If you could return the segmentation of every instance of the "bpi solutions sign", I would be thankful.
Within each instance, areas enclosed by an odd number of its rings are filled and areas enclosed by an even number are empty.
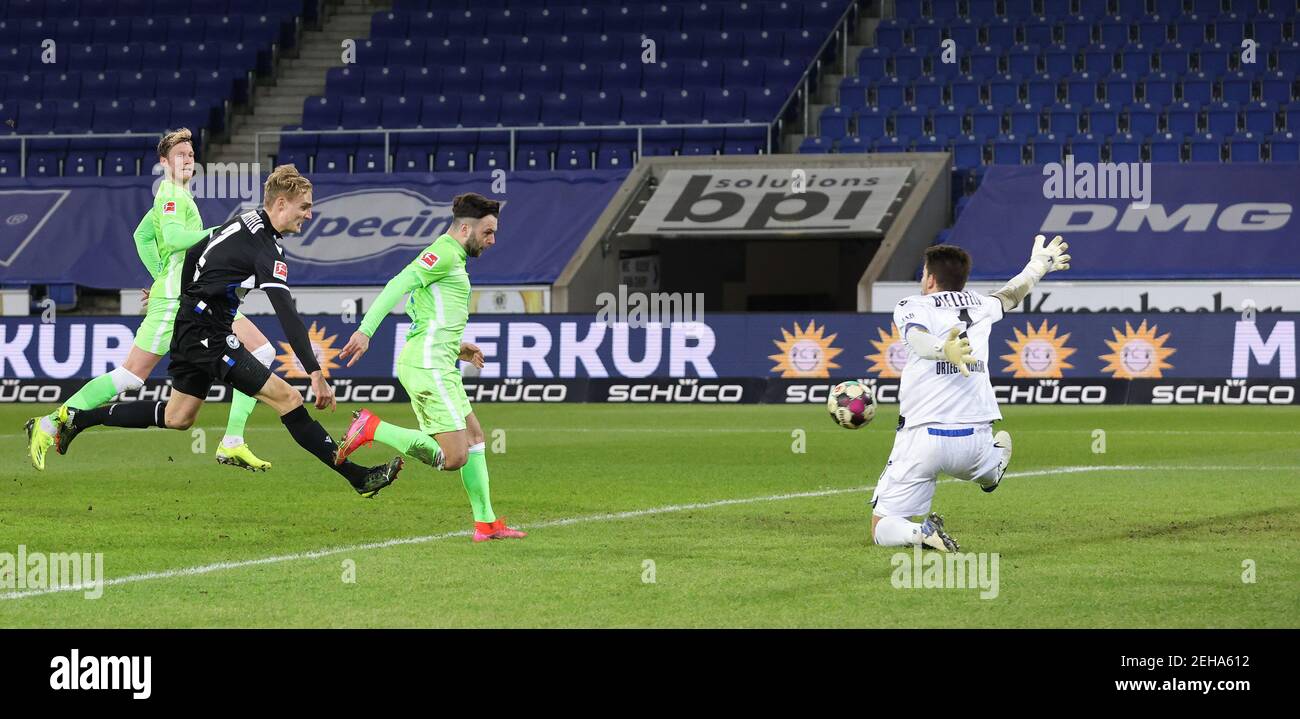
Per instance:
[[[770,168],[720,171],[669,170],[630,230],[630,234],[710,237],[722,233],[737,237],[770,237],[790,234],[830,236],[880,233],[886,217],[912,172],[909,168],[814,169]]]

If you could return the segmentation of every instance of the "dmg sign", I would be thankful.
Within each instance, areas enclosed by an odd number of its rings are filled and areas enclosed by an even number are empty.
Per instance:
[[[722,233],[736,237],[771,237],[789,234],[831,236],[882,232],[882,223],[912,172],[907,168],[814,169],[764,168],[756,169],[716,171],[669,170],[630,230],[631,234],[712,237]]]

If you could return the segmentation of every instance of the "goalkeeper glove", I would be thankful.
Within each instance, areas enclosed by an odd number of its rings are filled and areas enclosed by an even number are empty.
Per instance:
[[[1053,271],[1069,269],[1070,255],[1065,254],[1068,249],[1068,245],[1061,236],[1057,235],[1048,243],[1045,236],[1040,234],[1035,237],[1034,247],[1031,254],[1030,264],[1039,278]]]
[[[956,366],[964,377],[971,376],[966,364],[977,362],[972,353],[971,346],[968,339],[964,337],[959,337],[959,330],[954,326],[950,331],[947,338],[943,343],[942,350],[944,357],[951,363]]]

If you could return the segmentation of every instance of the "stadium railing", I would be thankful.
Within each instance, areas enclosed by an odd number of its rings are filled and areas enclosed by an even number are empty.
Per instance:
[[[766,130],[766,152],[771,155],[773,142],[772,135],[776,123],[748,122],[727,123],[579,125],[480,126],[472,127],[438,128],[299,130],[274,130],[255,132],[254,137],[254,158],[260,158],[261,136],[321,135],[382,135],[384,139],[385,171],[392,172],[391,135],[400,134],[480,133],[485,134],[509,134],[509,169],[513,172],[516,158],[517,136],[521,133],[543,133],[593,131],[635,131],[637,139],[637,156],[643,156],[644,131],[648,130],[735,129]]]

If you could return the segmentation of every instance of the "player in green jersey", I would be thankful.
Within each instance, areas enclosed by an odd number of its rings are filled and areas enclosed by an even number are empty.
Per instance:
[[[341,462],[359,448],[376,440],[442,471],[459,471],[475,517],[474,541],[525,537],[525,533],[511,528],[494,514],[491,504],[483,431],[464,392],[457,359],[483,366],[483,355],[477,346],[461,341],[469,313],[471,286],[466,267],[466,257],[476,257],[495,243],[500,203],[472,192],[453,198],[451,226],[400,273],[388,282],[339,356],[351,366],[369,349],[370,338],[403,294],[411,294],[405,308],[412,322],[398,361],[398,377],[409,397],[419,425],[418,431],[387,423],[365,408],[359,411],[336,452],[336,462]]]
[[[119,393],[139,388],[170,347],[181,287],[181,266],[187,249],[208,236],[211,228],[204,229],[198,209],[187,187],[194,174],[194,153],[191,131],[185,128],[165,133],[158,146],[158,157],[164,168],[164,176],[158,186],[153,207],[145,214],[134,234],[138,255],[155,282],[145,291],[146,315],[135,335],[133,346],[122,365],[89,381],[64,403],[63,408],[88,409],[101,406]],[[256,399],[234,391],[226,433],[216,455],[217,462],[253,470],[267,471],[272,465],[256,457],[241,438],[246,422],[256,404]],[[31,419],[26,424],[31,462],[36,469],[43,471],[48,450],[56,441],[59,414],[57,410],[48,415]],[[233,325],[236,336],[268,368],[276,355],[274,348],[253,323],[241,314],[237,316]]]

